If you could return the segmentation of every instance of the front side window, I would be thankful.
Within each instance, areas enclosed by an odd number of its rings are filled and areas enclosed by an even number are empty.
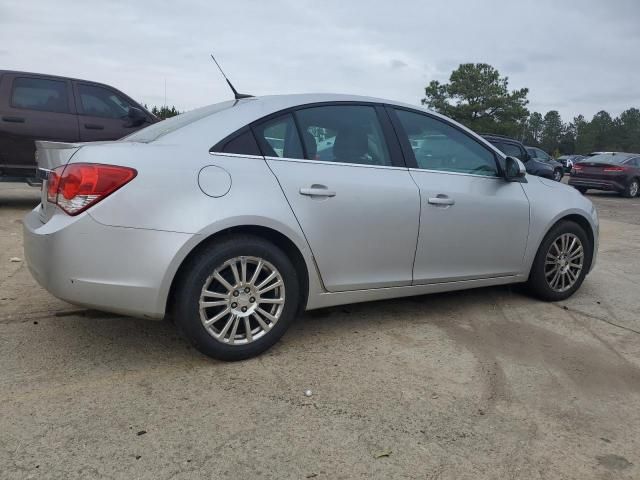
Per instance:
[[[458,129],[442,121],[427,115],[403,110],[395,110],[398,118],[407,136],[415,157],[418,168],[423,169],[490,176],[498,176],[495,158],[493,152],[486,148]]]
[[[78,91],[80,98],[83,113],[87,115],[108,118],[122,119],[128,115],[129,103],[111,90],[101,87],[83,84],[78,84]]]
[[[330,105],[306,108],[296,111],[296,115],[302,135],[306,153],[308,159],[344,163],[350,163],[366,165],[387,166],[392,166],[390,155],[384,137],[383,132],[374,107],[358,105]]]
[[[295,123],[291,114],[286,114],[271,120],[269,120],[255,127],[256,136],[264,155],[270,157],[277,157],[299,159],[304,159],[302,147],[298,134]]]
[[[17,78],[13,81],[12,99],[11,103],[13,107],[34,110],[61,113],[69,113],[68,97],[67,92],[67,84],[65,81],[23,77]]]

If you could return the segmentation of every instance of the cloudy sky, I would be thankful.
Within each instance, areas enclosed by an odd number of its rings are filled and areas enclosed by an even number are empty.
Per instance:
[[[448,0],[444,2],[416,0],[376,2],[369,0],[180,1],[112,0],[0,0],[0,68],[32,71],[77,77],[111,84],[143,103],[162,105],[166,94],[168,103],[184,110],[230,98],[230,93],[208,56],[212,50],[239,91],[255,94],[311,92],[356,93],[419,103],[425,85],[432,79],[446,81],[453,69],[463,62],[487,62],[510,79],[511,88],[529,87],[530,110],[559,110],[566,121],[581,112],[589,118],[602,108],[616,115],[630,106],[640,107],[640,0],[538,1]]]

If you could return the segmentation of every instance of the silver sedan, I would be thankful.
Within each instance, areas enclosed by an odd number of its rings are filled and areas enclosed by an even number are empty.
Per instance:
[[[148,127],[119,141],[88,144],[38,142],[38,164],[44,180],[41,204],[24,219],[25,252],[32,275],[53,295],[77,305],[146,318],[172,317],[189,339],[203,353],[224,360],[239,360],[259,354],[277,341],[300,312],[334,305],[504,284],[526,282],[531,292],[542,300],[559,301],[575,293],[594,264],[598,241],[598,218],[592,203],[570,186],[526,174],[520,161],[502,154],[476,134],[449,119],[419,107],[371,98],[329,94],[270,96],[226,102],[198,109]]]

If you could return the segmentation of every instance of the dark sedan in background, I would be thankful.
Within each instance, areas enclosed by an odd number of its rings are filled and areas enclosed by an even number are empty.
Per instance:
[[[494,134],[482,134],[483,138],[507,155],[515,157],[519,159],[524,163],[527,173],[534,175],[543,177],[558,181],[562,180],[562,169],[561,165],[555,166],[550,163],[531,156],[523,144],[518,140],[505,136]]]
[[[634,153],[616,152],[612,153],[606,153],[589,157],[575,164],[572,171],[569,184],[584,193],[589,189],[593,189],[617,192],[628,198],[632,198],[638,196],[640,189],[640,154]]]

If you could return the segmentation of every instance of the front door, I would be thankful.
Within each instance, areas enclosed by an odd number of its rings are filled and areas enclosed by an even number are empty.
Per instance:
[[[412,269],[418,231],[419,213],[418,190],[407,169],[396,156],[399,152],[398,146],[388,144],[397,140],[383,133],[384,112],[370,105],[323,105],[299,110],[268,121],[254,129],[270,167],[276,176],[308,241],[327,291],[338,291],[411,285]]]
[[[131,105],[126,99],[111,89],[102,86],[85,83],[76,82],[75,86],[79,115],[79,129],[81,141],[92,141],[117,140],[137,130],[142,126],[132,124],[128,116],[128,110]]]
[[[401,133],[401,139],[414,163],[410,171],[420,190],[421,204],[421,222],[414,269],[414,284],[423,284],[507,276],[521,273],[529,228],[529,203],[520,183],[508,183],[500,176],[494,152],[463,130],[434,116],[407,110],[395,109],[396,122]]]

